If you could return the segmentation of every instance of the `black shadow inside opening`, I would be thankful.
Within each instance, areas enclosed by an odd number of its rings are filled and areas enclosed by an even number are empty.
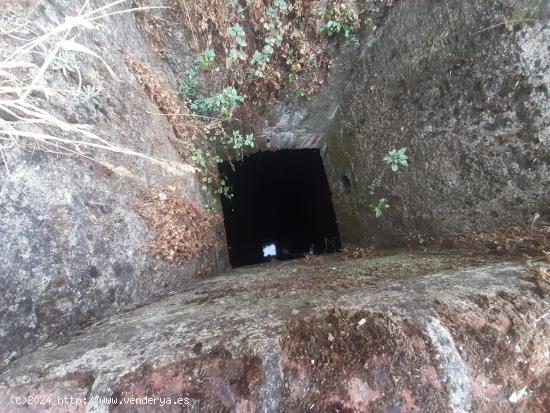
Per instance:
[[[276,259],[281,260],[299,258],[311,250],[316,254],[333,252],[340,248],[339,234],[331,199],[331,195],[319,150],[313,149],[302,149],[298,150],[281,150],[274,152],[262,152],[251,155],[240,161],[225,162],[219,166],[220,173],[226,177],[234,195],[232,199],[222,198],[223,211],[231,264],[236,267],[269,261],[272,257],[264,255],[264,247],[274,244],[276,249]],[[266,249],[267,253],[273,252],[273,247]]]

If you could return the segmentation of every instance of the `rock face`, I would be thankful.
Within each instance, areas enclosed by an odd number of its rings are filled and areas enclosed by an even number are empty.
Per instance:
[[[114,15],[102,22],[107,30],[80,34],[77,40],[100,53],[117,74],[118,81],[107,80],[102,64],[88,56],[79,56],[83,84],[100,92],[90,100],[70,102],[52,94],[48,104],[55,113],[71,122],[92,124],[99,137],[170,163],[92,152],[87,158],[58,156],[30,147],[11,150],[0,165],[0,400],[3,412],[136,412],[197,410],[203,412],[416,412],[516,411],[545,412],[550,409],[550,316],[546,279],[536,284],[527,266],[516,262],[498,262],[452,254],[408,254],[347,261],[340,256],[247,268],[199,282],[192,277],[227,269],[226,247],[213,248],[202,257],[176,266],[144,254],[144,245],[156,235],[137,214],[135,206],[151,191],[164,191],[200,204],[209,203],[190,165],[170,167],[181,160],[181,134],[160,109],[128,65],[128,55],[171,85],[176,85],[176,73],[191,57],[185,31],[168,23],[164,32],[156,34],[144,16]],[[376,33],[376,43],[364,40],[358,49],[342,45],[331,80],[316,98],[296,106],[283,102],[273,107],[264,127],[264,149],[320,147],[332,190],[343,242],[394,242],[411,233],[441,234],[528,222],[535,212],[547,219],[549,199],[549,7],[546,0],[413,0],[383,3],[393,5]],[[73,12],[74,2],[60,0],[9,2],[10,10],[41,28],[56,26]],[[407,147],[411,165],[392,173],[382,159],[390,149]],[[78,78],[60,68],[48,79],[54,88],[76,87]],[[372,207],[383,197],[391,206],[376,220]],[[163,89],[162,99],[175,93]]]
[[[135,212],[134,206],[142,200],[142,191],[159,189],[168,191],[202,204],[206,202],[192,167],[169,168],[137,157],[92,153],[94,160],[56,155],[30,149],[6,151],[7,162],[0,169],[0,365],[21,350],[52,335],[63,334],[105,316],[121,306],[144,301],[178,289],[199,273],[219,271],[226,266],[224,247],[186,265],[176,266],[153,259],[143,252],[143,246],[156,235]],[[92,33],[80,33],[78,41],[99,52],[117,74],[118,82],[111,80],[101,62],[84,54],[76,55],[85,85],[91,84],[101,92],[92,104],[51,97],[50,104],[58,115],[73,122],[92,124],[97,135],[116,144],[162,159],[182,162],[175,145],[178,139],[166,117],[155,115],[159,110],[124,63],[125,53],[133,53],[147,66],[175,85],[174,76],[162,61],[154,55],[132,16],[124,15],[112,17],[102,22],[107,29]],[[35,1],[10,5],[10,11],[42,28],[55,27],[73,12],[74,2],[51,2]],[[51,84],[60,88],[74,88],[79,79],[64,76],[60,70],[52,72]]]
[[[301,261],[287,262],[276,268],[269,266],[251,267],[190,285],[188,289],[159,301],[112,316],[88,328],[66,342],[52,342],[40,350],[14,361],[0,375],[0,402],[5,412],[42,411],[44,406],[17,406],[11,396],[51,396],[51,411],[126,412],[180,411],[183,407],[203,412],[291,412],[306,411],[339,412],[438,411],[445,412],[546,411],[550,402],[548,344],[550,301],[540,296],[531,273],[520,263],[492,263],[457,255],[404,254],[370,259],[344,260],[337,256],[328,256],[316,267]],[[57,399],[75,397],[72,407]],[[152,404],[136,406],[131,397]],[[159,406],[168,399],[181,405]]]
[[[529,222],[535,213],[548,217],[550,170],[550,103],[548,86],[550,81],[550,6],[543,0],[501,1],[417,1],[396,2],[376,34],[377,42],[370,48],[364,40],[356,60],[357,66],[327,135],[323,153],[343,240],[351,243],[376,241],[391,243],[410,233],[437,234],[477,230]],[[392,173],[382,159],[389,150],[407,147],[411,166]],[[382,197],[390,206],[382,219],[375,219],[373,208]],[[369,187],[380,175],[382,184],[372,192]]]

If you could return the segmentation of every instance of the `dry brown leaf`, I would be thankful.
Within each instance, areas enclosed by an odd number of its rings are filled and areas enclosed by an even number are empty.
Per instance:
[[[155,191],[145,195],[149,198],[134,208],[142,216],[148,225],[156,231],[156,237],[144,247],[146,251],[156,258],[178,264],[182,264],[194,258],[199,258],[221,244],[221,239],[218,231],[223,223],[220,215],[208,212],[204,208],[185,198],[178,198],[165,192]]]

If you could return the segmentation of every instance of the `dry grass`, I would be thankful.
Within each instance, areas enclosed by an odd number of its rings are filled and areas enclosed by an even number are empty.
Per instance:
[[[118,0],[96,9],[90,9],[90,0],[85,0],[75,16],[68,16],[62,24],[28,41],[24,41],[14,35],[14,31],[26,26],[26,22],[7,22],[7,26],[0,30],[0,156],[7,170],[6,151],[15,148],[39,147],[44,150],[56,153],[89,157],[97,150],[144,158],[174,168],[174,162],[162,160],[128,148],[120,146],[100,137],[87,125],[70,123],[61,118],[48,109],[48,97],[55,95],[68,98],[81,92],[81,80],[76,90],[62,90],[50,88],[45,79],[45,75],[63,52],[82,53],[100,60],[113,79],[117,80],[114,72],[100,55],[74,40],[79,31],[99,31],[101,27],[98,22],[112,15],[130,13],[140,10],[148,10],[156,7],[126,8],[117,7],[126,1]],[[34,62],[37,55],[43,63],[39,65]]]
[[[216,230],[222,226],[222,219],[220,215],[208,212],[204,208],[185,198],[178,197],[164,192],[154,192],[146,195],[148,199],[144,202],[136,206],[136,210],[144,219],[149,226],[157,231],[157,235],[145,248],[146,252],[158,259],[177,264],[185,263],[194,258],[202,257],[210,251],[221,244],[221,240]]]
[[[127,0],[118,0],[96,9],[89,9],[90,0],[85,0],[76,16],[66,18],[65,22],[44,34],[29,41],[23,41],[13,35],[16,28],[0,26],[0,132],[0,162],[4,164],[9,175],[6,151],[15,148],[39,147],[47,152],[91,158],[97,150],[144,158],[174,173],[189,169],[186,165],[153,157],[135,150],[119,146],[100,137],[87,125],[69,123],[49,110],[48,98],[53,95],[68,99],[79,93],[82,85],[80,72],[77,67],[79,82],[77,90],[62,90],[49,88],[45,74],[52,69],[62,52],[83,53],[101,61],[114,82],[118,80],[114,72],[100,55],[74,40],[79,30],[96,31],[102,28],[96,22],[109,16],[150,9],[155,7],[116,8]],[[202,255],[220,244],[220,238],[216,232],[222,222],[220,216],[208,212],[200,206],[184,198],[180,198],[160,192],[152,195],[136,209],[149,225],[157,231],[157,237],[146,246],[147,251],[159,259],[179,264]],[[127,62],[139,81],[159,107],[162,113],[168,116],[176,134],[183,144],[185,136],[193,135],[192,124],[179,116],[184,114],[177,100],[170,95],[169,90],[157,74],[140,63],[136,58],[129,56]],[[37,54],[43,63],[35,64]],[[18,29],[28,23],[17,23]],[[116,171],[118,167],[111,164],[111,169]],[[100,164],[107,166],[107,161]]]

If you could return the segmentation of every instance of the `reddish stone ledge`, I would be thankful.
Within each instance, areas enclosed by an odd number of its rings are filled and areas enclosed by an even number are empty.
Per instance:
[[[119,314],[86,329],[66,341],[51,344],[10,363],[0,374],[0,402],[5,412],[178,412],[182,411],[213,412],[441,412],[548,411],[550,372],[550,302],[537,286],[533,274],[520,263],[485,263],[458,256],[403,255],[346,261],[333,258],[313,267],[296,261],[277,267],[251,267],[193,285],[186,291]],[[86,397],[86,406],[54,406],[48,411],[39,406],[16,406],[9,403],[12,395]]]

